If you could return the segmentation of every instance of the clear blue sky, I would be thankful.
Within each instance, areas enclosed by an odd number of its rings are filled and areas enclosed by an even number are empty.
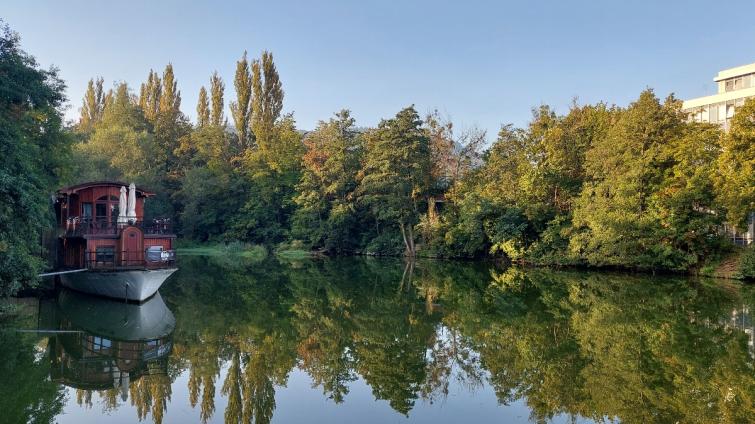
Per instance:
[[[673,91],[681,99],[715,93],[713,78],[719,69],[755,62],[755,1],[516,1],[313,1],[219,2],[135,1],[4,1],[0,16],[22,36],[23,47],[45,66],[56,65],[68,85],[69,118],[76,117],[87,80],[102,75],[108,85],[123,80],[137,90],[151,68],[161,70],[172,61],[183,97],[182,110],[194,118],[198,90],[217,69],[231,89],[235,62],[245,50],[256,57],[264,48],[273,51],[286,94],[284,110],[294,112],[300,128],[309,129],[341,108],[351,108],[359,126],[370,126],[413,103],[422,114],[436,107],[461,127],[477,125],[487,130],[490,141],[502,123],[527,124],[533,107],[546,102],[564,113],[575,95],[582,102],[605,101],[625,106],[646,87],[653,87],[661,97]],[[232,89],[226,91],[226,104],[234,95]]]

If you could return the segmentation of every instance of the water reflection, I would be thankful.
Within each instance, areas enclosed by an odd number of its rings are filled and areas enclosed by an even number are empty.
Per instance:
[[[15,364],[10,364],[10,379],[46,368],[53,380],[46,386],[25,386],[23,400],[0,407],[17,411],[35,404],[42,422],[50,422],[64,408],[74,423],[106,411],[158,423],[191,421],[237,423],[298,422],[291,411],[307,403],[305,417],[310,422],[355,421],[380,422],[401,420],[451,422],[472,418],[477,421],[747,422],[755,413],[755,362],[752,345],[752,310],[755,300],[752,288],[721,282],[570,272],[503,270],[480,264],[421,262],[409,267],[400,261],[344,259],[282,263],[249,263],[197,257],[184,259],[179,273],[162,290],[165,301],[156,296],[154,305],[94,305],[68,293],[57,299],[56,329],[81,333],[63,333],[32,341],[26,335],[4,332],[6,352],[15,343]],[[326,403],[307,404],[311,392],[294,382],[303,376]],[[378,403],[360,403],[356,411],[347,406],[358,401],[365,389]],[[499,406],[487,409],[478,404],[487,392]],[[37,343],[36,355],[21,354]],[[1,391],[9,391],[10,380],[0,385]]]
[[[103,400],[104,409],[115,409],[131,397],[131,404],[137,407],[139,419],[143,419],[150,411],[157,422],[167,406],[170,394],[170,380],[167,375],[168,361],[172,347],[172,333],[175,327],[175,318],[162,299],[159,293],[144,303],[139,305],[98,298],[64,289],[52,305],[42,305],[41,324],[55,323],[52,327],[44,326],[43,331],[52,328],[48,344],[51,380],[76,390],[76,400],[79,405],[91,407],[93,393],[97,393]]]

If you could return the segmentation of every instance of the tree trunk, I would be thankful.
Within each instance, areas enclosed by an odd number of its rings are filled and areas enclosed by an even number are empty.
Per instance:
[[[415,257],[415,249],[413,231],[411,225],[405,225],[403,221],[399,219],[399,225],[403,239],[406,249],[405,255],[411,257]]]
[[[435,224],[437,221],[436,205],[436,201],[435,197],[429,195],[428,200],[428,219],[431,224]]]
[[[408,244],[406,232],[405,227],[403,221],[399,220],[399,225],[403,240],[406,250],[405,254],[408,256],[409,248],[409,244]]]
[[[411,225],[410,225],[408,226],[407,227],[407,236],[409,248],[409,254],[412,258],[416,256],[416,252],[414,238],[413,230]]]

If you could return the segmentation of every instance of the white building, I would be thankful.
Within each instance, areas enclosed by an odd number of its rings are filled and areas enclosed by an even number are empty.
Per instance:
[[[691,119],[700,122],[707,122],[719,124],[727,131],[736,109],[744,104],[746,99],[755,97],[755,63],[747,65],[741,66],[720,71],[714,79],[718,86],[718,94],[691,99],[683,102],[683,110],[691,114]]]

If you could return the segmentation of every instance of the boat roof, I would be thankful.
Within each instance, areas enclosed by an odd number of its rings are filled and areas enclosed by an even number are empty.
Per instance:
[[[113,187],[129,186],[129,184],[121,181],[95,181],[93,182],[87,182],[62,188],[57,191],[57,194],[62,195],[68,195],[75,194],[82,190],[91,188],[104,186]],[[155,195],[155,193],[146,189],[137,186],[136,189],[137,195],[140,195],[144,197],[150,197]]]

